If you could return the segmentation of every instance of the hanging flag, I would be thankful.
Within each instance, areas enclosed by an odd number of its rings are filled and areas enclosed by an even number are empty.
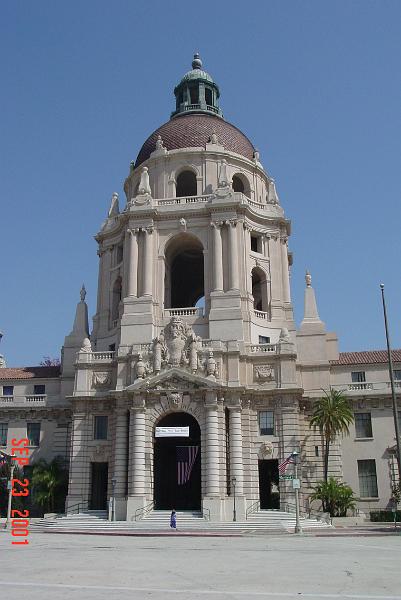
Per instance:
[[[188,482],[191,476],[192,470],[196,460],[199,448],[199,446],[176,446],[177,460],[177,481],[178,485],[183,485]]]
[[[285,460],[280,463],[279,462],[278,468],[280,475],[284,475],[287,469],[288,464],[295,464],[295,462],[294,458],[292,454],[290,454]]]

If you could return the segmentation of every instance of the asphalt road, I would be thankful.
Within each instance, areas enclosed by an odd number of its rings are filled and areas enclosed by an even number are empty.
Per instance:
[[[330,537],[266,536],[231,538],[184,538],[176,534],[161,538],[119,537],[92,535],[88,536],[32,533],[29,546],[12,546],[10,533],[0,531],[1,572],[0,577],[1,597],[16,600],[84,600],[144,600],[167,600],[174,598],[189,600],[316,599],[401,600],[401,537]]]

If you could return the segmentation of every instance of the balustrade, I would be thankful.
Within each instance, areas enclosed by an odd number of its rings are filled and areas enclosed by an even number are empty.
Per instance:
[[[168,317],[177,316],[193,316],[202,317],[204,316],[202,307],[190,307],[186,308],[170,308],[164,309],[164,315]]]
[[[25,402],[28,403],[33,404],[42,403],[46,402],[47,396],[46,394],[42,395],[26,395],[25,398]]]
[[[250,351],[253,353],[273,353],[277,352],[277,344],[252,344],[254,345],[250,345]]]

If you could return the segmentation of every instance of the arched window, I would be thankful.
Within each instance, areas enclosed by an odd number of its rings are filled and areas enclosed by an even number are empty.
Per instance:
[[[119,308],[122,297],[122,284],[121,277],[118,277],[115,282],[113,286],[112,299],[112,304],[111,317],[112,321],[113,321],[119,318]]]
[[[170,242],[166,251],[165,307],[168,308],[180,308],[195,307],[200,300],[204,297],[204,266],[203,247],[199,240],[193,236],[188,234],[182,234],[177,236]]]
[[[244,184],[242,180],[238,175],[234,175],[232,181],[232,185],[234,192],[239,192],[244,193],[245,189],[245,188]]]
[[[241,192],[246,196],[250,198],[251,196],[251,191],[249,182],[246,176],[242,173],[237,173],[233,175],[232,181],[232,185],[234,192]]]
[[[252,271],[252,293],[254,300],[254,309],[258,311],[268,312],[267,284],[266,275],[261,269],[256,267]]]
[[[177,178],[176,183],[176,197],[197,196],[197,182],[195,172],[187,170],[180,173]]]

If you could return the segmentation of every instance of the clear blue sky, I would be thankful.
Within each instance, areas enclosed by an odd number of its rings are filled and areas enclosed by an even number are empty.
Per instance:
[[[196,3],[121,0],[107,1],[14,0],[0,4],[1,117],[0,148],[1,216],[1,261],[0,328],[6,334],[0,347],[10,366],[37,364],[44,355],[58,356],[65,335],[71,330],[80,285],[85,282],[91,316],[95,311],[97,279],[97,247],[93,238],[105,216],[113,190],[123,198],[123,180],[144,139],[168,118],[173,105],[173,87],[190,67],[193,52],[198,49],[208,70],[220,86],[225,117],[245,132],[259,150],[266,170],[275,178],[282,205],[294,226],[289,248],[294,252],[292,291],[297,322],[302,318],[305,268],[311,270],[320,313],[329,330],[338,332],[341,351],[385,347],[379,285],[385,282],[393,346],[401,347],[400,224],[401,93],[399,71],[401,48],[401,2],[397,0],[326,0],[234,2],[225,0]]]

